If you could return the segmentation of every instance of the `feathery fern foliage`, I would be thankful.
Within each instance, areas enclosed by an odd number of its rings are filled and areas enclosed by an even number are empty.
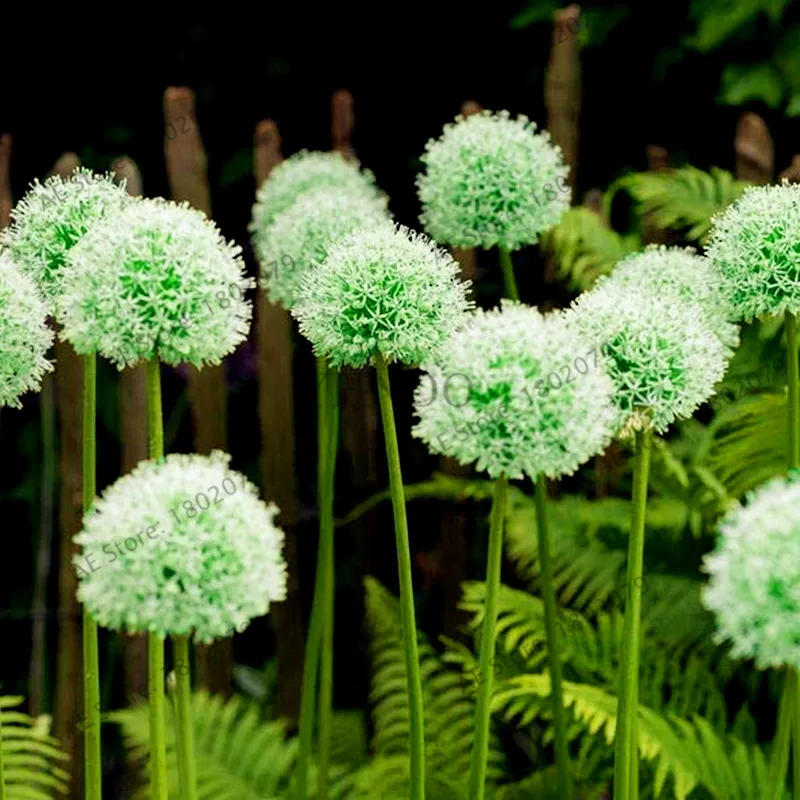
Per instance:
[[[296,759],[298,742],[296,738],[287,738],[283,721],[263,722],[259,705],[238,695],[228,699],[199,690],[191,696],[195,741],[199,800],[282,800],[290,797],[290,782]],[[149,718],[147,704],[142,704],[135,707],[112,712],[108,716],[109,721],[121,725],[123,739],[131,761],[145,767],[150,750]],[[179,779],[176,746],[174,712],[167,715],[167,765],[170,796],[179,796]],[[353,771],[338,764],[331,769],[331,800],[353,800],[356,795],[351,791]],[[149,789],[145,779],[137,797],[149,797]],[[315,777],[312,772],[312,793],[314,789]]]
[[[709,231],[711,218],[739,197],[748,184],[735,178],[731,173],[714,167],[708,172],[689,166],[661,172],[643,172],[630,174],[618,180],[606,195],[609,204],[616,190],[624,189],[636,200],[639,215],[648,217],[660,228],[680,232],[689,240],[702,242]]]
[[[381,764],[371,766],[370,773],[375,782],[371,791],[377,792],[384,778],[388,781],[385,790],[402,783],[407,789],[409,728],[407,688],[404,653],[400,636],[400,617],[397,599],[374,578],[368,576],[365,580],[367,620],[370,632],[370,651],[372,659],[371,697],[375,733],[372,744]],[[419,638],[419,654],[424,698],[426,754],[430,796],[448,796],[438,792],[460,791],[467,776],[474,721],[474,700],[459,673],[449,668],[421,632]],[[504,775],[504,756],[496,737],[490,740],[488,777],[494,779]],[[441,788],[437,791],[431,782],[436,782]]]
[[[717,732],[710,723],[696,716],[690,721],[671,714],[662,714],[640,704],[638,711],[639,748],[642,759],[655,762],[655,774],[653,780],[653,797],[673,796],[679,800],[687,799],[695,788],[701,785],[717,800],[754,800],[768,796],[767,764],[765,756],[757,746],[747,746],[735,737]],[[550,678],[547,673],[522,676],[506,681],[494,696],[493,707],[509,719],[524,725],[549,715]],[[602,736],[608,746],[612,746],[616,727],[617,697],[596,686],[565,681],[563,685],[564,703],[590,734]]]
[[[643,245],[637,234],[620,234],[609,228],[598,214],[586,207],[575,207],[566,211],[559,224],[545,236],[545,246],[554,258],[559,277],[565,280],[570,290],[587,291],[600,276],[609,274],[617,262]]]
[[[23,703],[24,698],[19,696],[0,696],[0,712],[2,728],[2,743],[5,781],[8,800],[49,800],[59,794],[67,794],[69,775],[60,764],[69,760],[68,755],[60,749],[58,740],[50,736],[50,717],[44,716],[35,719],[15,709]]]

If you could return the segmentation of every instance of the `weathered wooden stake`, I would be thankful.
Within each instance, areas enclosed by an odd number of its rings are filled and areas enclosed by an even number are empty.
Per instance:
[[[165,139],[165,153],[169,183],[173,200],[187,202],[211,218],[211,199],[207,171],[207,160],[195,114],[195,92],[187,87],[170,87],[164,93]],[[209,366],[199,370],[190,366],[186,367],[188,396],[194,428],[195,451],[204,455],[215,449],[226,449],[227,440],[226,429],[227,395],[224,364],[217,366]],[[197,646],[196,651],[198,684],[215,693],[230,694],[232,675],[232,652],[230,639],[225,639],[208,646]]]

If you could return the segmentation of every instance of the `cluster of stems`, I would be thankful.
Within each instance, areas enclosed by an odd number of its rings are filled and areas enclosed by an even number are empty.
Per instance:
[[[495,654],[496,640],[497,606],[501,575],[504,525],[508,483],[502,474],[495,484],[492,507],[487,560],[484,619],[480,642],[479,669],[482,681],[476,700],[474,735],[469,774],[469,800],[483,800],[485,793],[493,684],[493,671],[490,664]],[[541,584],[545,616],[545,631],[550,669],[556,761],[559,791],[559,796],[567,800],[572,799],[572,784],[562,686],[562,673],[559,635],[557,629],[557,609],[551,568],[549,527],[546,510],[546,480],[541,474],[536,481],[535,502],[537,521]],[[519,299],[510,252],[499,247],[500,264],[503,273],[506,298],[514,300]]]

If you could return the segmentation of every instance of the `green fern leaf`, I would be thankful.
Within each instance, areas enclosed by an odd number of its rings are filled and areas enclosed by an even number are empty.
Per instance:
[[[584,291],[590,288],[597,278],[610,273],[617,262],[629,254],[641,248],[642,243],[637,235],[622,235],[608,228],[598,214],[586,207],[575,207],[566,211],[559,224],[548,233],[544,240],[545,247],[553,254],[560,277],[566,280],[570,289]]]
[[[735,179],[730,173],[714,167],[708,173],[691,166],[687,166],[668,171],[634,173],[618,180],[608,194],[609,202],[616,189],[625,189],[636,200],[640,216],[649,218],[660,228],[682,232],[688,240],[703,241],[709,230],[712,217],[739,197],[748,184]]]
[[[685,716],[697,713],[703,714],[719,729],[724,729],[728,720],[723,686],[735,672],[729,668],[720,672],[719,664],[725,652],[707,645],[713,624],[710,615],[702,609],[703,617],[698,621],[690,618],[687,627],[700,626],[702,632],[699,637],[692,632],[677,646],[675,634],[669,634],[669,644],[662,642],[663,618],[666,614],[658,602],[654,611],[646,607],[642,625],[644,645],[641,660],[641,699],[651,707]],[[587,682],[599,683],[610,691],[615,691],[622,651],[623,615],[617,608],[609,613],[598,613],[595,626],[575,611],[559,614],[558,627],[566,675]],[[511,667],[513,672],[537,672],[546,668],[546,639],[542,601],[529,593],[502,585],[498,597],[498,654],[495,661],[495,671],[499,678],[510,677],[504,667]],[[477,631],[482,623],[485,605],[485,584],[477,582],[462,583],[463,597],[461,607],[471,614],[470,629]],[[699,594],[699,586],[696,581],[694,587],[676,579],[674,596],[663,591],[664,604],[680,602],[680,594],[693,590]],[[470,669],[466,659],[453,655],[450,659],[461,662],[462,669]]]
[[[399,769],[407,771],[409,731],[407,686],[404,652],[400,635],[400,616],[397,598],[372,577],[365,577],[367,619],[370,632],[370,651],[372,658],[372,686],[371,697],[374,725],[373,747],[380,757],[405,756],[397,762]],[[455,786],[461,785],[468,771],[474,721],[474,702],[460,674],[449,668],[423,635],[419,634],[419,657],[422,676],[425,719],[426,755],[429,774]],[[496,737],[491,737],[488,776],[491,781],[504,776],[504,756]],[[409,780],[406,772],[398,780]]]
[[[670,780],[676,800],[684,800],[700,785],[704,786],[716,800],[759,800],[768,794],[766,759],[756,746],[748,747],[734,737],[716,732],[707,721],[695,716],[692,722],[670,714],[663,715],[640,704],[638,710],[638,741],[641,758],[656,764],[653,793],[657,798]],[[595,686],[564,681],[563,688],[564,703],[584,725],[590,734],[602,736],[609,747],[613,745],[616,728],[617,699],[611,694]],[[545,717],[550,693],[550,679],[548,674],[522,676],[506,681],[494,696],[492,708],[509,720],[517,718],[522,700],[529,718]]]
[[[764,393],[744,397],[721,410],[708,429],[708,438],[698,456],[698,462],[709,469],[731,497],[738,498],[773,477],[785,472],[788,455],[787,398],[785,391],[778,393]]]
[[[297,737],[287,738],[283,721],[263,722],[258,704],[246,698],[235,696],[229,699],[200,690],[192,695],[192,709],[197,765],[198,797],[202,800],[276,800],[287,797],[296,759],[298,744]],[[143,767],[148,760],[150,748],[149,713],[146,703],[134,707],[108,713],[108,720],[121,726],[123,739],[131,761]],[[174,714],[170,703],[167,718],[167,761],[169,793],[178,797],[179,791]],[[337,800],[351,797],[352,767],[337,765],[331,769],[331,797]],[[144,774],[137,798],[150,797]],[[316,773],[312,770],[311,791],[315,792]]]
[[[59,741],[50,735],[50,717],[44,716],[35,719],[21,712],[12,710],[23,703],[24,698],[20,696],[0,696],[0,724],[2,728],[2,746],[5,780],[8,800],[49,800],[56,794],[67,794],[70,774],[58,764],[69,761],[68,755],[60,749]]]

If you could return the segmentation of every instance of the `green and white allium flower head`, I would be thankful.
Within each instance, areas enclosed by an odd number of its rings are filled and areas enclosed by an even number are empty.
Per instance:
[[[412,435],[423,440],[431,451],[453,457],[462,464],[476,463],[476,468],[497,479],[502,473],[512,480],[526,475],[535,480],[540,473],[552,478],[573,473],[585,461],[604,450],[612,438],[618,413],[613,403],[614,384],[606,373],[599,350],[591,357],[592,344],[569,324],[565,315],[558,312],[543,316],[534,308],[504,300],[502,307],[488,312],[476,311],[468,326],[455,333],[424,368],[426,372],[415,394],[415,407],[419,420]],[[543,387],[552,373],[564,377],[564,367],[571,367],[574,379],[556,389]],[[573,364],[581,358],[586,372],[578,374]]]
[[[68,253],[94,224],[137,201],[127,193],[124,181],[119,184],[115,183],[111,172],[102,176],[82,167],[65,179],[59,176],[51,176],[42,184],[37,179],[11,212],[11,224],[0,236],[0,247],[9,250],[15,263],[35,281],[46,302],[52,306],[60,294],[64,269]]]
[[[703,595],[704,604],[715,614],[717,623],[716,642],[731,641],[733,657],[753,657],[759,668],[790,666],[800,669],[800,515],[800,481],[796,472],[793,477],[773,479],[747,495],[746,504],[732,509],[720,524],[718,540],[714,551],[705,557],[705,569],[711,576]]]
[[[213,222],[200,211],[160,199],[142,200],[94,226],[70,253],[57,315],[63,326],[63,335],[81,355],[96,352],[114,362],[119,369],[156,356],[167,364],[189,363],[197,367],[218,363],[246,338],[252,311],[251,304],[244,299],[244,291],[256,284],[246,276],[239,246],[226,242]]]
[[[625,439],[635,430],[650,429],[661,433],[676,419],[688,417],[714,393],[714,385],[723,377],[730,351],[710,328],[700,305],[686,301],[665,302],[664,297],[636,285],[622,286],[606,277],[599,279],[594,289],[580,296],[573,304],[574,324],[606,354],[609,374],[616,385],[615,401],[621,412],[619,435]]]
[[[785,311],[800,314],[800,185],[784,182],[780,185],[749,187],[737,201],[713,218],[706,255],[717,267],[722,277],[725,291],[738,319],[747,321],[770,315],[782,315]]]
[[[612,283],[622,286],[636,286],[660,296],[668,303],[667,297],[676,295],[681,301],[696,302],[705,313],[709,326],[725,345],[734,350],[739,344],[739,327],[732,320],[734,313],[723,290],[722,279],[718,269],[709,259],[699,255],[693,248],[667,247],[663,245],[650,245],[640,252],[629,255],[616,265],[610,279]]]
[[[21,407],[19,396],[28,391],[39,391],[42,376],[54,368],[45,356],[53,341],[53,334],[46,322],[47,308],[33,280],[16,267],[7,252],[0,252],[0,406]]]
[[[300,151],[276,166],[258,190],[249,229],[257,241],[279,214],[287,209],[305,192],[322,187],[338,188],[378,201],[383,194],[376,188],[373,174],[336,152]]]
[[[110,629],[134,633],[151,632],[161,635],[193,635],[196,642],[207,643],[240,630],[252,619],[266,614],[271,603],[286,598],[286,569],[282,554],[284,534],[273,522],[279,509],[260,500],[257,490],[243,475],[229,468],[229,455],[215,450],[210,456],[173,454],[161,462],[145,461],[111,485],[84,518],[82,531],[73,539],[83,550],[73,558],[79,577],[78,597],[98,623]]]
[[[425,229],[436,241],[460,247],[502,247],[510,251],[536,242],[540,235],[556,225],[570,205],[571,190],[567,181],[568,168],[563,161],[560,148],[551,142],[548,131],[537,132],[535,124],[522,115],[513,120],[506,110],[496,114],[485,111],[446,125],[440,139],[428,141],[422,159],[426,171],[417,177],[418,192],[423,208],[420,219]]]
[[[314,266],[325,260],[328,250],[338,239],[359,229],[390,223],[386,198],[379,195],[327,186],[303,192],[289,208],[277,215],[271,225],[254,235],[254,243],[261,265],[261,282],[271,301],[291,310],[295,302],[295,297],[301,278]]]
[[[327,258],[302,279],[292,313],[298,319],[301,332],[311,341],[316,355],[326,358],[335,367],[347,366],[362,367],[370,363],[379,351],[387,361],[416,365],[427,359],[450,335],[468,319],[464,313],[474,306],[467,296],[468,283],[459,280],[460,268],[449,254],[436,246],[426,237],[401,226],[387,225],[357,231],[337,241],[329,250]]]

